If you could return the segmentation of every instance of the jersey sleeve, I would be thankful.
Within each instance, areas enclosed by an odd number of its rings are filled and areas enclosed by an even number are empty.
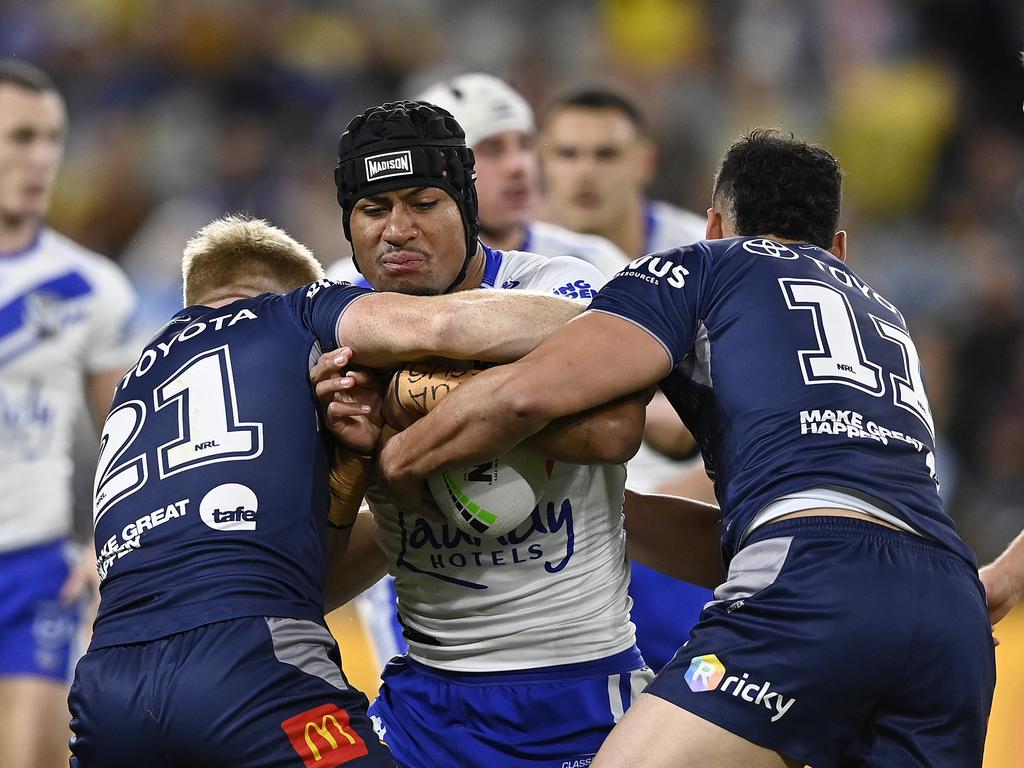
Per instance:
[[[322,349],[326,350],[335,349],[341,345],[337,335],[339,320],[351,304],[358,299],[374,292],[369,289],[327,279],[323,279],[300,288],[287,295],[286,300],[296,313],[300,324],[314,336]]]
[[[536,263],[515,276],[519,288],[529,290],[546,291],[565,298],[592,300],[607,280],[599,269],[592,264],[577,257],[566,256],[540,259]]]
[[[678,364],[693,346],[701,316],[701,307],[707,284],[710,280],[709,253],[701,244],[692,245],[643,256],[631,262],[604,286],[588,308],[622,318],[646,330],[664,346],[674,365]]]
[[[133,363],[140,350],[141,344],[136,323],[138,306],[135,292],[127,278],[119,268],[112,264],[104,264],[102,269],[98,269],[92,277],[96,285],[96,298],[94,313],[90,326],[91,339],[86,348],[84,361],[86,370],[90,373],[100,373],[123,370]]]

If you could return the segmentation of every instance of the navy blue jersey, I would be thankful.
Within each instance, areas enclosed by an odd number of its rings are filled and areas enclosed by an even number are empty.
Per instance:
[[[590,308],[621,317],[642,327],[662,343],[672,358],[673,370],[660,386],[700,445],[724,514],[723,551],[727,560],[735,553],[750,522],[761,509],[780,496],[816,487],[832,487],[863,496],[974,564],[975,560],[942,507],[934,471],[934,431],[918,357],[900,312],[830,253],[811,245],[788,246],[761,238],[746,237],[696,243],[635,259],[602,289]]]
[[[266,294],[218,308],[195,306],[180,311],[152,340],[118,386],[102,435],[94,498],[95,544],[101,578],[101,601],[91,647],[147,641],[215,621],[258,615],[323,621],[322,593],[325,565],[328,453],[308,372],[321,350],[337,348],[336,328],[342,311],[355,299],[370,292],[350,285],[321,281],[283,295]]]

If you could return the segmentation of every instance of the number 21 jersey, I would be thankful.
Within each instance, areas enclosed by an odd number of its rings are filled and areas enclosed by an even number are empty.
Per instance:
[[[176,314],[149,344],[119,384],[102,434],[94,501],[95,543],[101,579],[101,603],[93,635],[92,648],[150,640],[220,620],[261,615],[323,621],[322,589],[325,563],[328,451],[308,373],[322,349],[335,349],[337,322],[347,306],[369,290],[322,281],[283,295],[266,294],[215,308],[193,305]]]

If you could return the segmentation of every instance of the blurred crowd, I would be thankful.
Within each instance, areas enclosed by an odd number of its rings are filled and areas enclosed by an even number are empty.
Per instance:
[[[1024,525],[1024,157],[1024,66],[1024,5],[1017,0],[621,0],[516,0],[206,0],[7,0],[0,9],[0,50],[35,62],[51,72],[67,99],[71,125],[66,163],[53,208],[53,226],[123,265],[142,295],[143,322],[153,327],[180,306],[179,257],[187,236],[224,211],[245,211],[271,220],[311,246],[325,264],[347,255],[332,178],[338,132],[355,113],[375,103],[409,96],[440,77],[468,71],[489,71],[508,80],[539,109],[559,89],[584,82],[617,82],[646,108],[661,152],[652,196],[703,212],[721,151],[737,136],[755,126],[775,126],[823,143],[837,154],[845,170],[844,226],[851,235],[851,264],[872,286],[903,309],[922,356],[941,444],[939,469],[945,501],[968,540],[987,561]]]

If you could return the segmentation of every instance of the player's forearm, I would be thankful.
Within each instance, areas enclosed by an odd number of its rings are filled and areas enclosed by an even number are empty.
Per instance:
[[[103,425],[110,409],[115,388],[123,376],[123,371],[111,370],[91,374],[87,379],[87,399],[90,411],[98,430],[102,431]]]
[[[624,508],[628,550],[631,558],[653,569],[678,579],[710,588],[718,586],[726,577],[720,554],[721,526],[721,512],[716,506],[678,497],[639,493],[626,489]]]
[[[542,429],[551,420],[538,411],[518,411],[510,380],[514,374],[508,367],[499,366],[481,373],[446,396],[431,412],[391,439],[383,448],[379,462],[380,470],[387,480],[423,478],[435,471],[487,460],[502,455],[526,438]]]
[[[501,363],[516,360],[530,352],[555,330],[582,312],[586,307],[585,303],[572,301],[545,294],[536,294],[523,291],[495,291],[480,290],[457,293],[442,297],[444,304],[431,328],[434,335],[428,342],[435,355],[456,359]]]
[[[1017,603],[1024,594],[1024,532],[1022,532],[992,564],[988,567],[998,572],[1000,576],[1010,588],[1015,598],[1012,602]]]
[[[376,525],[370,511],[361,511],[351,529],[343,531],[331,531],[328,568],[324,592],[325,613],[329,613],[357,596],[381,579],[386,573],[386,558],[375,541]]]
[[[695,440],[681,422],[678,415],[664,396],[658,393],[648,406],[643,438],[645,443],[663,455],[679,460],[687,458],[696,452]]]
[[[549,295],[517,291],[493,291],[479,290],[429,297],[382,293],[368,295],[353,303],[339,319],[337,337],[341,345],[351,347],[356,364],[371,367],[396,367],[399,363],[435,357],[492,362],[507,362],[517,359],[532,350],[554,330],[582,312],[585,304]]]
[[[643,433],[646,396],[634,396],[586,412],[556,419],[539,432],[524,441],[524,447],[555,460],[576,464],[624,463],[634,456],[639,448]]]

